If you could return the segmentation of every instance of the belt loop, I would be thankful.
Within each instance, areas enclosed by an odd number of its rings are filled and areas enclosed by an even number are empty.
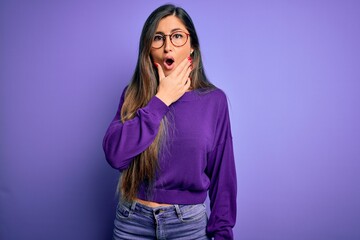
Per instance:
[[[136,201],[133,201],[131,205],[131,211],[133,212],[135,209],[136,205]]]
[[[182,216],[180,208],[178,204],[176,204],[174,205],[176,213],[179,219],[182,219]]]

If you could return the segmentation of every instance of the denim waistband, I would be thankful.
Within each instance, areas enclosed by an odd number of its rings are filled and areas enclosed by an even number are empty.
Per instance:
[[[140,203],[136,201],[130,202],[123,201],[119,203],[122,204],[131,210],[131,211],[140,212],[147,214],[157,214],[161,213],[166,214],[171,214],[176,213],[177,216],[181,215],[181,207],[182,205],[175,204],[168,206],[150,207]]]

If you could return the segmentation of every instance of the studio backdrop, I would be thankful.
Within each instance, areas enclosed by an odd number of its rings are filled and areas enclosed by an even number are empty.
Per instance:
[[[199,35],[206,73],[211,81],[228,95],[238,179],[238,200],[237,223],[234,229],[235,239],[254,240],[317,240],[360,239],[360,46],[360,2],[355,0],[257,1],[187,1],[173,1],[187,10],[192,17]],[[139,39],[143,23],[153,10],[168,1],[94,1],[73,1],[16,0],[0,1],[0,240],[100,240],[111,239],[116,202],[115,191],[119,173],[107,164],[102,148],[102,140],[108,126],[116,111],[122,90],[130,80],[136,64]]]

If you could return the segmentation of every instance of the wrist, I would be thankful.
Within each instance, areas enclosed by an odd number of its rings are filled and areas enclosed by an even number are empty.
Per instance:
[[[168,106],[170,106],[172,102],[167,99],[160,94],[159,94],[154,95],[165,104]]]

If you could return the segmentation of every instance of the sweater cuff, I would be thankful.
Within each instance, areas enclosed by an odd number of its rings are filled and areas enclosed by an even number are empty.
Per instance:
[[[158,119],[162,119],[165,114],[169,111],[169,107],[163,102],[158,98],[155,96],[151,98],[147,105],[144,109],[145,111],[145,109],[153,115],[157,117]]]
[[[224,231],[215,232],[214,235],[214,240],[233,240],[233,233],[231,227],[230,229],[226,229],[226,231],[224,228]]]

